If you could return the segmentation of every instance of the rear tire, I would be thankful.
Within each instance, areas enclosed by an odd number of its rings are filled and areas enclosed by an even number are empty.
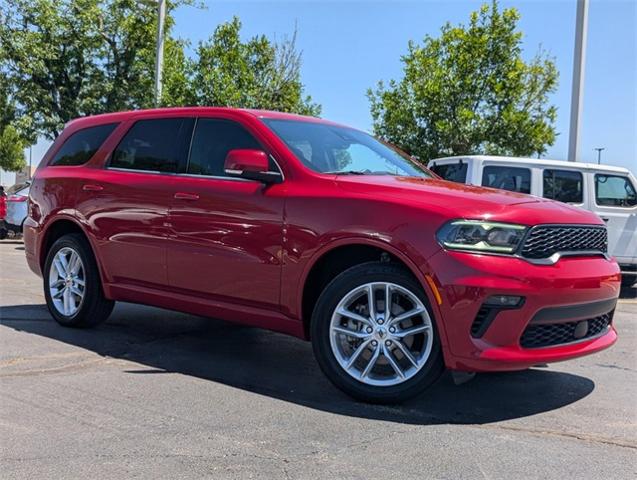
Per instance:
[[[370,262],[350,268],[333,279],[321,294],[314,309],[311,326],[311,336],[315,356],[322,370],[332,383],[347,394],[364,402],[385,404],[402,402],[420,393],[437,380],[444,370],[441,346],[432,311],[423,289],[410,273],[398,266],[379,262]],[[390,307],[386,310],[387,297]],[[370,296],[375,300],[369,303]]]
[[[79,328],[86,328],[93,327],[106,320],[114,308],[114,302],[105,298],[97,265],[90,246],[85,238],[80,234],[67,234],[58,239],[52,246],[47,255],[44,270],[44,289],[47,306],[54,319],[63,326]]]

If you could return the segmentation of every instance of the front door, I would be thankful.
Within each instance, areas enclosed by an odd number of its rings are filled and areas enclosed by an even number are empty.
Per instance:
[[[168,283],[177,290],[187,294],[204,296],[218,301],[248,303],[256,307],[277,309],[279,302],[282,251],[282,229],[285,184],[267,185],[256,181],[232,178],[225,175],[224,163],[227,153],[233,149],[264,149],[257,140],[239,123],[223,119],[199,118],[195,126],[186,173],[175,178],[174,197],[169,216],[172,233],[172,241],[167,254]]]

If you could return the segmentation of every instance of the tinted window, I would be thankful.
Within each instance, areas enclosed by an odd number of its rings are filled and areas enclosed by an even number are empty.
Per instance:
[[[447,164],[439,165],[435,165],[431,167],[432,171],[444,179],[447,180],[460,183],[465,183],[466,181],[468,164],[466,162],[458,163]]]
[[[581,173],[573,171],[548,169],[543,171],[543,197],[556,200],[563,202],[583,203],[583,177]]]
[[[530,170],[525,168],[520,168],[504,166],[485,166],[483,170],[482,185],[495,188],[529,194],[530,192]]]
[[[190,139],[188,134],[194,120],[181,118],[142,120],[135,123],[126,134],[114,152],[109,167],[164,172],[178,172],[180,163],[185,158],[187,146]]]
[[[198,119],[193,138],[187,172],[191,174],[215,176],[225,176],[224,163],[229,151],[235,149],[263,149],[254,137],[238,124],[230,121],[215,119]]]
[[[637,194],[634,186],[627,177],[619,176],[595,174],[595,184],[596,204],[604,206],[630,207],[637,205]]]
[[[80,165],[86,163],[96,152],[117,125],[116,123],[111,123],[87,128],[77,131],[69,137],[55,155],[50,164],[59,166]]]
[[[262,120],[277,134],[301,162],[310,169],[322,173],[345,174],[383,174],[422,177],[427,177],[431,175],[414,161],[367,134],[350,128],[335,125],[305,121],[269,119]]]

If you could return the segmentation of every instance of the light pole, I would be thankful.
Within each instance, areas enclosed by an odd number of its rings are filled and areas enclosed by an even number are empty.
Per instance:
[[[165,24],[166,4],[166,0],[157,0],[158,6],[158,21],[157,36],[156,51],[155,74],[155,106],[159,106],[161,100],[162,88],[163,55],[164,53],[164,38],[165,34],[164,30]]]
[[[584,88],[584,79],[588,17],[588,0],[577,0],[576,23],[575,41],[573,67],[573,74],[571,104],[568,159],[570,161],[577,161],[579,157],[579,137],[581,126],[581,117]]]
[[[598,155],[598,164],[601,164],[601,152],[606,149],[603,147],[599,147],[592,149],[596,151],[597,151]]]

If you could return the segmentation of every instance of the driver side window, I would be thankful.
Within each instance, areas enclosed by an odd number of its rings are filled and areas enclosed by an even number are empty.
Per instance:
[[[199,118],[194,131],[187,170],[189,174],[209,176],[227,176],[224,169],[225,160],[229,151],[236,149],[254,149],[263,150],[257,140],[244,128],[236,122],[221,119]]]

